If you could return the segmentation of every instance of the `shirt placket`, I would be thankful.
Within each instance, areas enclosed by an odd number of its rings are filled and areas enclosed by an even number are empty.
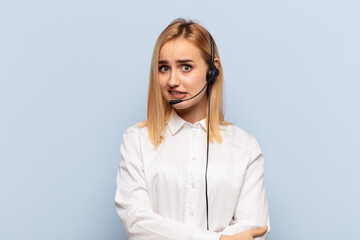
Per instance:
[[[196,217],[198,206],[199,199],[198,198],[198,185],[200,178],[200,166],[198,148],[199,150],[199,124],[197,127],[191,126],[187,129],[189,133],[188,136],[188,145],[189,153],[187,161],[187,169],[185,189],[185,223],[193,225],[197,224],[196,223]]]

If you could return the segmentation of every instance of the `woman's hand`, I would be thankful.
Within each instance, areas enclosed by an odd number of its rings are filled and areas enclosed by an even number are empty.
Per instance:
[[[255,237],[262,236],[266,232],[268,227],[266,226],[262,227],[261,227],[246,231],[242,232],[232,235],[221,235],[220,239],[218,240],[254,240]]]

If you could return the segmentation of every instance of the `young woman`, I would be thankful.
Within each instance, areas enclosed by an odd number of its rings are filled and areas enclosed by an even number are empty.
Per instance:
[[[164,29],[158,38],[154,48],[151,66],[148,101],[147,120],[129,127],[125,132],[120,150],[122,156],[116,179],[117,186],[115,198],[115,206],[129,240],[167,240],[171,239],[184,240],[235,240],[266,239],[270,229],[268,209],[263,176],[264,170],[264,159],[260,148],[255,138],[240,128],[224,120],[222,100],[223,72],[217,48],[210,34],[199,24],[181,19],[177,19]]]

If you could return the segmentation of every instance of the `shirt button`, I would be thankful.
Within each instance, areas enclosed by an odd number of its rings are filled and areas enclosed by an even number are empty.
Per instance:
[[[191,210],[190,215],[191,216],[193,216],[193,212]]]
[[[195,188],[195,183],[192,183],[192,188]]]
[[[195,137],[195,132],[192,132],[192,136]]]
[[[192,158],[192,159],[194,162],[196,158],[195,157],[194,155]]]

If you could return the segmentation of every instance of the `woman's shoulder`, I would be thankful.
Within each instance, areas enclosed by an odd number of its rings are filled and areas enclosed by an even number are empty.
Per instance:
[[[233,124],[225,126],[223,126],[224,130],[223,131],[223,136],[227,143],[230,144],[234,145],[237,147],[244,147],[250,149],[250,151],[253,157],[252,156],[253,159],[261,153],[262,153],[262,151],[256,138],[251,134],[242,128]]]
[[[123,135],[125,136],[130,135],[138,135],[140,137],[146,135],[147,135],[147,126],[143,123],[145,122],[138,122],[140,123],[136,123],[126,128]]]
[[[220,128],[219,128],[225,138],[229,138],[236,141],[252,141],[255,139],[254,136],[247,131],[233,123],[225,125],[220,125]]]

